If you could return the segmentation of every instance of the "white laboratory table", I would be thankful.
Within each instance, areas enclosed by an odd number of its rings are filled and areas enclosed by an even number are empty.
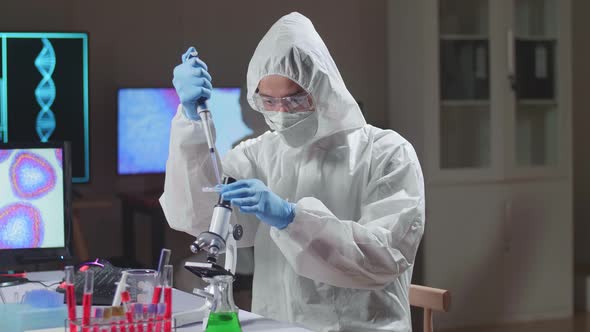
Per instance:
[[[291,332],[304,332],[310,330],[287,323],[284,323],[265,318],[247,311],[240,310],[239,317],[243,332],[268,331]],[[197,308],[203,305],[204,299],[191,294],[174,289],[173,294],[173,312],[175,313]],[[63,278],[63,271],[50,271],[48,272],[34,272],[28,273],[27,278],[33,280],[49,283],[57,282]],[[191,331],[203,331],[201,322],[176,328],[178,332]],[[43,286],[36,284],[27,284],[29,288],[32,287],[38,288]]]

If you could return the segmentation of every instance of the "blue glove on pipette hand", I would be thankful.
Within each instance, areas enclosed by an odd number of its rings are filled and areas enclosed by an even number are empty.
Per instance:
[[[255,214],[258,219],[267,224],[275,227],[279,229],[284,229],[293,221],[295,214],[295,204],[288,202],[284,200],[274,193],[259,180],[255,179],[247,179],[245,180],[240,180],[224,186],[222,192],[222,199],[230,201],[232,205],[238,206],[241,212]]]
[[[201,120],[197,112],[197,99],[202,98],[208,99],[211,95],[212,86],[211,82],[212,78],[208,72],[207,66],[202,60],[197,57],[198,53],[194,47],[190,47],[181,57],[182,63],[175,67],[173,74],[173,84],[179,97],[180,101],[183,106],[184,113],[186,117],[192,120]]]

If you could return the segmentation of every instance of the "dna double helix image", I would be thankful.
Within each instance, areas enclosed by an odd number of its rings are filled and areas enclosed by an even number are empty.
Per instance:
[[[36,118],[36,130],[41,142],[48,142],[48,141],[55,129],[56,125],[55,117],[51,107],[55,99],[56,93],[56,89],[55,84],[51,76],[55,70],[56,60],[55,52],[53,46],[47,38],[42,38],[43,48],[35,60],[35,65],[42,77],[42,79],[35,89],[35,95],[37,103],[40,105],[41,109]]]
[[[44,143],[68,141],[71,145],[72,182],[85,183],[90,180],[89,138],[89,107],[88,34],[83,32],[0,32],[0,143],[21,143],[25,142]]]

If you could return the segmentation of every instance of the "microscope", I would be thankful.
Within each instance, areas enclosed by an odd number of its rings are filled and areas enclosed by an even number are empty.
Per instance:
[[[241,225],[231,225],[230,220],[232,209],[229,201],[224,201],[219,194],[219,199],[213,209],[213,213],[210,225],[208,231],[202,232],[190,247],[192,253],[207,252],[207,263],[189,262],[185,263],[185,268],[205,280],[216,275],[232,275],[236,272],[237,241],[241,239],[243,234],[243,229]],[[224,268],[217,264],[218,256],[224,253],[226,254]],[[223,181],[224,185],[237,181],[230,177],[225,177]]]
[[[234,276],[236,269],[237,247],[236,242],[241,239],[243,233],[243,229],[241,225],[231,225],[230,220],[232,209],[229,201],[224,201],[220,194],[217,203],[213,208],[213,213],[210,225],[208,231],[202,232],[190,246],[190,250],[194,253],[205,252],[207,255],[207,262],[186,262],[184,268],[196,275],[208,283],[217,275],[227,275]],[[206,299],[205,304],[199,308],[175,314],[174,318],[178,324],[182,325],[196,322],[205,321],[214,299],[214,291],[210,284],[203,289],[196,288],[192,291],[196,295]],[[217,264],[218,256],[224,253],[226,254],[224,268]],[[229,184],[235,182],[235,178],[227,177],[223,179],[223,184]]]

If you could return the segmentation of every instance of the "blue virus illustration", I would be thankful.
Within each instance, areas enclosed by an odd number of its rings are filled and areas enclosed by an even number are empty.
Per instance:
[[[43,241],[44,231],[44,224],[39,210],[29,203],[21,202],[6,206],[0,209],[0,249],[21,248],[33,248],[40,247]]]
[[[58,162],[61,167],[63,167],[63,150],[61,149],[56,149],[55,151],[55,155]]]
[[[12,152],[11,150],[0,150],[0,163],[8,159],[10,156]]]
[[[57,179],[56,173],[49,162],[41,156],[28,152],[21,152],[16,155],[11,165],[10,172],[10,180],[13,192],[17,197],[24,199],[37,199],[42,197],[54,189]]]

